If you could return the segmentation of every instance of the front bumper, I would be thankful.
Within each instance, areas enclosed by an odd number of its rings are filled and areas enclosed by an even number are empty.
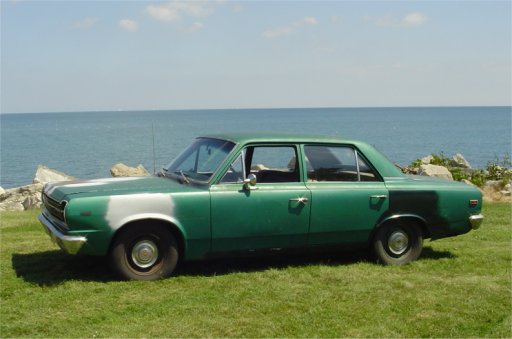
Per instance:
[[[61,249],[70,254],[75,254],[79,252],[83,245],[87,242],[87,238],[82,236],[69,236],[64,234],[55,227],[50,217],[45,214],[43,210],[38,216],[38,218],[46,232],[49,235],[53,242],[57,244]]]
[[[484,217],[482,214],[476,214],[478,215],[473,215],[469,217],[469,221],[472,227],[472,229],[478,229],[483,221]]]

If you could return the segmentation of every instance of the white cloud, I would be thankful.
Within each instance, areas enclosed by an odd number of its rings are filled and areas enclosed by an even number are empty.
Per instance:
[[[123,29],[124,30],[131,32],[135,32],[138,31],[139,27],[137,22],[133,20],[129,19],[123,19],[119,21],[119,27]]]
[[[150,5],[146,7],[146,12],[155,19],[160,21],[173,22],[188,17],[196,18],[210,16],[214,11],[214,6],[222,4],[222,2],[188,1],[190,2],[176,1],[172,1],[159,5]]]
[[[420,12],[412,12],[403,17],[402,19],[398,19],[389,15],[381,16],[380,17],[366,16],[364,18],[365,21],[381,27],[405,27],[420,26],[428,22],[428,17]]]
[[[419,26],[425,24],[428,20],[427,16],[421,13],[417,12],[413,12],[406,15],[402,20],[402,24],[406,26]]]
[[[82,29],[86,29],[90,28],[95,25],[98,20],[99,19],[95,18],[88,17],[81,20],[79,20],[74,22],[74,27],[77,28]]]
[[[290,24],[286,26],[279,27],[267,30],[262,33],[263,38],[271,39],[284,36],[291,34],[295,32],[301,28],[307,25],[316,25],[318,22],[315,17],[306,17],[299,21]]]
[[[179,17],[179,12],[174,9],[167,7],[169,6],[163,5],[159,6],[155,5],[151,5],[146,7],[146,11],[149,15],[158,20],[171,22],[177,20]]]
[[[205,17],[211,15],[213,11],[212,3],[205,2],[203,3],[194,1],[190,2],[183,2],[177,1],[171,3],[171,7],[184,14],[193,17]]]
[[[203,22],[196,20],[199,18],[204,18],[214,14],[216,7],[226,4],[226,1],[221,0],[213,1],[169,1],[155,5],[150,5],[145,8],[145,12],[154,19],[159,21],[171,23],[176,25],[178,30],[185,33],[194,33],[204,28],[205,26]]]

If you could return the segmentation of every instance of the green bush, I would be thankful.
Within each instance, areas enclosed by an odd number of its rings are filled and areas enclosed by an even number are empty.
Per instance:
[[[498,157],[493,161],[489,161],[486,168],[487,172],[487,177],[486,175],[487,180],[501,181],[501,186],[504,187],[508,183],[512,181],[512,163],[509,155],[507,153],[501,161]]]
[[[451,159],[445,156],[443,151],[442,150],[440,154],[431,153],[433,154],[431,154],[433,158],[430,162],[430,164],[447,167],[450,167],[451,165]]]
[[[457,167],[452,167],[452,160],[446,156],[442,150],[439,154],[433,153],[431,154],[432,158],[430,164],[442,166],[446,167],[451,172],[453,179],[457,181],[468,180],[481,188],[488,180],[496,181],[500,181],[501,187],[503,187],[508,183],[512,181],[512,162],[509,154],[504,155],[503,159],[496,157],[494,161],[489,161],[485,169],[468,169]],[[418,168],[422,163],[421,159],[416,159],[407,168]]]

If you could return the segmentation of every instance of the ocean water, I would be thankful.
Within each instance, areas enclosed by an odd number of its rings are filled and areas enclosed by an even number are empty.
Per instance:
[[[86,179],[110,176],[109,169],[119,161],[131,166],[142,164],[152,173],[154,158],[157,169],[168,163],[188,144],[198,135],[217,132],[280,131],[331,135],[363,140],[375,146],[394,162],[404,165],[433,152],[443,152],[450,156],[456,153],[462,153],[473,167],[482,168],[491,160],[511,153],[511,107],[432,107],[426,108],[332,108],[200,110],[56,113],[4,114],[0,116],[1,143],[0,186],[8,188],[31,183],[38,164],[42,164],[78,178]],[[153,157],[153,138],[155,142],[155,157]]]

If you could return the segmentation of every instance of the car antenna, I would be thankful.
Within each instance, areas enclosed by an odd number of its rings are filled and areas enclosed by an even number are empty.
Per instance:
[[[154,122],[152,122],[152,143],[153,161],[153,175],[156,175],[156,164],[155,147],[155,139],[154,126]]]

